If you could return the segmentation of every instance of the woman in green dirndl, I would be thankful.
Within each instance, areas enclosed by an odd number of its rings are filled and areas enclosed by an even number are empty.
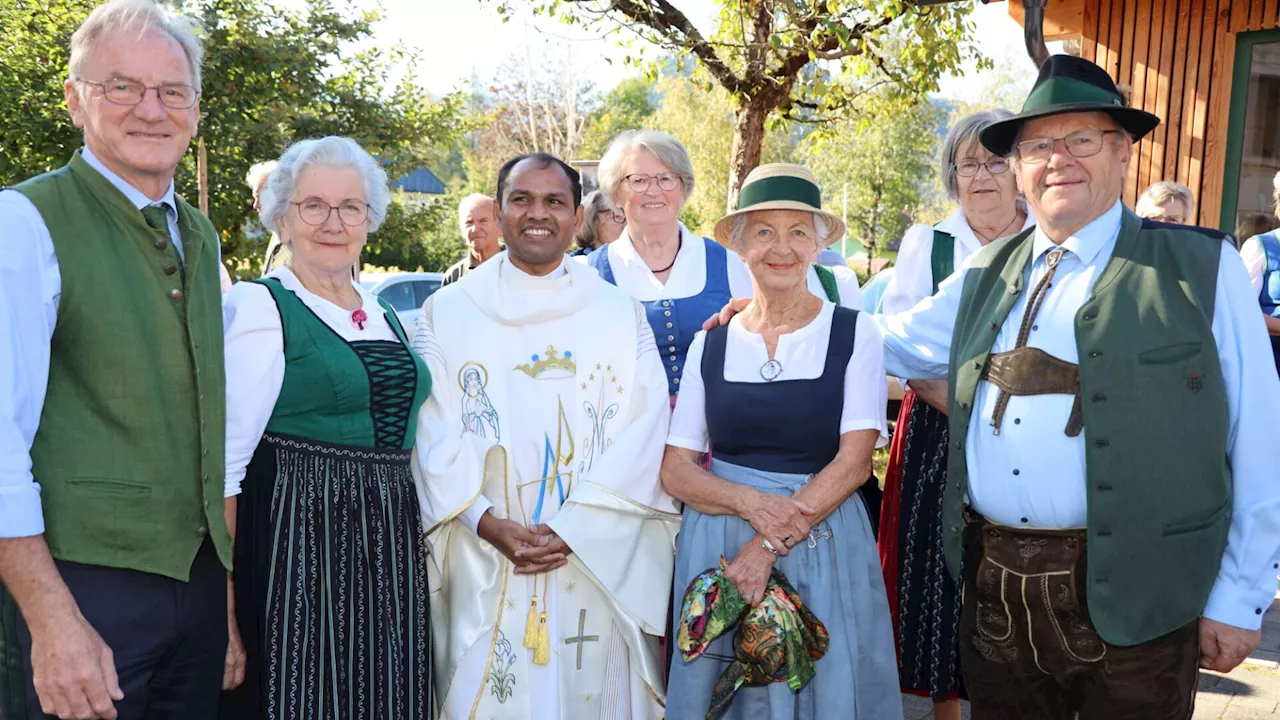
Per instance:
[[[417,412],[430,390],[429,371],[411,348],[393,309],[352,281],[350,272],[368,236],[383,220],[389,199],[385,174],[357,144],[343,137],[302,141],[287,149],[263,192],[262,221],[293,252],[290,264],[255,282],[236,284],[225,301],[228,422],[227,433],[227,512],[236,546],[230,597],[228,667],[222,711],[223,718],[287,720],[414,719],[432,717],[431,649],[423,527],[409,463]]]

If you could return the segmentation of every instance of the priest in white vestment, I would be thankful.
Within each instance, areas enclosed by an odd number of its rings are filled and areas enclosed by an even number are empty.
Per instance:
[[[436,683],[442,717],[447,720],[656,719],[663,715],[665,695],[658,645],[668,610],[678,509],[659,484],[659,470],[669,417],[666,377],[643,308],[584,264],[568,261],[564,253],[581,218],[577,173],[553,157],[536,155],[509,162],[499,174],[497,214],[509,249],[426,301],[413,344],[430,368],[434,384],[418,426],[419,490],[439,585],[431,595]]]

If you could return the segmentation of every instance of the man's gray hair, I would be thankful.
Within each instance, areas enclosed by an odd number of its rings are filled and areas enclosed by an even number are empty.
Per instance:
[[[617,192],[625,178],[624,169],[628,161],[636,151],[643,150],[651,153],[672,172],[680,176],[683,181],[683,199],[687,201],[695,187],[693,165],[686,147],[677,139],[666,133],[650,130],[631,130],[622,133],[612,140],[598,167],[598,175],[600,190],[612,205],[619,206]]]
[[[386,173],[370,155],[354,141],[346,137],[329,136],[324,138],[303,140],[290,146],[279,159],[279,166],[270,175],[261,195],[261,223],[270,232],[279,233],[279,221],[289,210],[299,177],[305,170],[314,167],[354,168],[360,172],[365,190],[365,201],[368,205],[369,232],[376,231],[385,219],[390,199]]]
[[[1141,217],[1148,217],[1163,207],[1171,200],[1178,200],[1182,202],[1190,213],[1195,208],[1195,200],[1192,191],[1187,187],[1174,181],[1162,181],[1153,184],[1146,188],[1140,196],[1135,207],[1135,212]]]
[[[737,215],[729,233],[728,246],[736,251],[740,251],[744,237],[748,218],[751,212]],[[813,212],[812,216],[816,235],[817,246],[819,251],[823,249],[830,229],[825,218],[821,213]]]
[[[957,121],[949,131],[944,141],[940,156],[940,168],[942,181],[948,198],[954,202],[959,202],[958,178],[956,172],[957,165],[962,158],[959,154],[973,144],[978,144],[980,131],[994,122],[1012,117],[1013,113],[1003,109],[995,109],[982,111],[966,116]]]
[[[270,160],[253,164],[246,174],[245,179],[246,184],[256,193],[269,176],[276,168],[279,164],[277,160]]]
[[[191,71],[193,87],[201,90],[201,67],[204,51],[199,37],[200,25],[194,18],[172,12],[149,0],[112,0],[94,9],[71,37],[69,71],[71,79],[91,79],[85,77],[85,59],[104,35],[123,30],[135,31],[139,37],[151,30],[159,30],[173,39],[182,49]],[[98,82],[109,78],[96,78]]]
[[[465,235],[465,229],[463,226],[465,219],[464,215],[468,210],[476,204],[483,201],[493,202],[493,198],[487,195],[479,193],[473,193],[462,198],[458,205],[457,210],[459,228]]]

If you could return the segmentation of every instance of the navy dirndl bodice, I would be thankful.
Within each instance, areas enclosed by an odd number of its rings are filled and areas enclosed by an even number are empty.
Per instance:
[[[1257,236],[1264,251],[1266,259],[1262,287],[1259,298],[1263,313],[1272,317],[1280,318],[1280,233],[1274,231]],[[1280,336],[1271,336],[1270,340],[1273,348],[1273,353],[1278,373],[1280,371]]]
[[[730,382],[723,379],[728,326],[721,326],[707,332],[701,364],[702,379],[705,389],[707,426],[714,459],[767,472],[809,474],[819,472],[834,459],[839,449],[846,369],[853,351],[858,311],[837,306],[834,310],[823,372],[818,378],[807,380],[784,380],[760,383]]]
[[[642,301],[668,378],[669,394],[675,395],[678,391],[688,349],[695,335],[707,319],[720,311],[731,298],[727,267],[727,250],[711,239],[701,238],[706,247],[706,278],[703,290],[699,294],[685,298]],[[605,281],[617,285],[609,260],[608,244],[591,253],[588,259],[589,264],[596,269]]]

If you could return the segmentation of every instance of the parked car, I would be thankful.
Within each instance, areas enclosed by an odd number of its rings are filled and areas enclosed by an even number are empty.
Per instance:
[[[375,278],[363,280],[362,284],[377,296],[387,301],[394,309],[407,334],[412,338],[424,301],[441,287],[443,274],[434,272],[413,272],[390,275],[383,279]]]

